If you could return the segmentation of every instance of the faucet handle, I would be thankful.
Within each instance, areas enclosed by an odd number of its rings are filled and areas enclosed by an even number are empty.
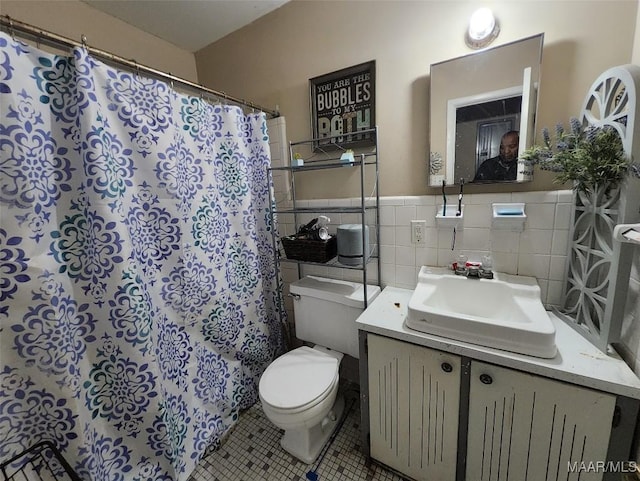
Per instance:
[[[490,255],[482,256],[482,260],[481,265],[479,271],[479,277],[489,279],[493,279],[492,263],[492,259]]]
[[[457,259],[455,271],[455,274],[460,275],[464,275],[464,276],[468,275],[468,269],[467,264],[468,258],[465,254],[460,254]]]
[[[478,272],[478,277],[485,279],[493,279],[494,277],[494,273],[489,268],[488,270],[486,269],[480,268]]]

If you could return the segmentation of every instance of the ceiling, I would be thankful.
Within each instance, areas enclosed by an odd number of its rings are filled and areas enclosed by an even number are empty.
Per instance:
[[[194,52],[237,30],[285,4],[289,0],[81,0],[85,3],[142,30],[190,52]]]

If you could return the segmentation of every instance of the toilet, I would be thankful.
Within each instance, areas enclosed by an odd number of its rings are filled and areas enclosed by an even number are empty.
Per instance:
[[[307,276],[290,284],[290,292],[293,298],[296,332],[296,338],[314,344],[314,347],[303,346],[290,351],[277,358],[267,368],[259,381],[259,395],[265,415],[275,425],[285,431],[280,444],[290,454],[307,464],[313,464],[336,427],[344,411],[344,399],[338,393],[340,363],[345,353],[358,359],[358,329],[355,321],[364,309],[364,286],[358,283],[312,276]],[[367,296],[369,304],[380,292],[380,287],[367,285]]]

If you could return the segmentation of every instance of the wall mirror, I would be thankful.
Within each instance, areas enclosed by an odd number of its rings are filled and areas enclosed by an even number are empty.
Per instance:
[[[459,183],[462,178],[466,182],[481,183],[524,182],[532,180],[532,169],[517,161],[517,153],[532,145],[535,131],[535,123],[543,44],[543,33],[507,44],[431,65],[430,96],[431,101],[430,120],[430,147],[429,186],[441,186],[444,180],[447,185]]]

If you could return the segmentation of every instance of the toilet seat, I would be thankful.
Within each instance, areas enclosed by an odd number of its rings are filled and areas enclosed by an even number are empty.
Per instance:
[[[266,403],[274,410],[290,413],[294,413],[307,409],[311,406],[320,402],[330,394],[338,381],[339,373],[339,361],[334,357],[304,345],[281,356],[271,363],[262,375],[259,385],[259,391],[262,401]]]
[[[270,405],[261,394],[260,396],[264,409],[268,409],[273,415],[291,417],[299,414],[308,413],[313,410],[316,406],[320,405],[324,400],[337,393],[337,390],[339,382],[337,375],[335,380],[327,390],[320,396],[300,406],[293,408],[280,408]]]

